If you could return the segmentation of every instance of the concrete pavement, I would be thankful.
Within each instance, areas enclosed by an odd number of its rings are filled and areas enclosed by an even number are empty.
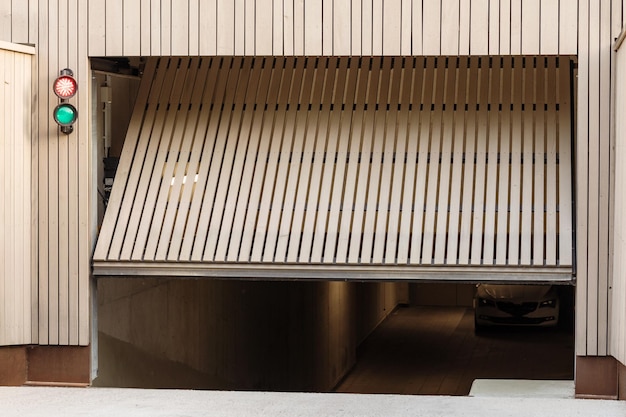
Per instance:
[[[79,416],[84,417],[99,416],[103,417],[122,416],[145,417],[199,416],[236,417],[260,416],[275,417],[286,416],[303,417],[338,416],[381,417],[407,416],[416,417],[566,417],[578,416],[591,417],[626,417],[626,402],[614,401],[550,398],[430,396],[350,394],[328,394],[172,390],[93,388],[5,387],[0,387],[0,415],[4,417],[64,417]]]

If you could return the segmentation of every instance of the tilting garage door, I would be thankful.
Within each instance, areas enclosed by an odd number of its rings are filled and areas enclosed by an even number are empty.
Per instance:
[[[571,67],[569,58],[544,57],[424,58],[208,57],[149,59],[94,257],[96,275],[137,275],[272,277],[339,279],[423,279],[568,281],[572,276],[572,180]]]

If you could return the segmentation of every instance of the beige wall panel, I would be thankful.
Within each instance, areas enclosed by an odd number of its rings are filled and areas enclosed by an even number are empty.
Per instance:
[[[626,255],[626,220],[623,215],[614,215],[614,235],[613,249],[615,255],[613,261],[613,278],[611,294],[611,336],[610,353],[624,364],[626,362]],[[625,114],[626,110],[626,60],[626,45],[622,44],[621,48],[616,52],[615,101],[614,115]],[[626,161],[626,124],[621,116],[615,119],[615,161]],[[615,190],[626,190],[626,165],[621,163],[615,165]],[[626,196],[622,193],[615,193],[615,206],[614,213],[624,213],[626,209]]]
[[[301,0],[293,2],[280,2],[244,0],[187,0],[149,1],[96,0],[90,3],[89,46],[91,56],[180,55],[347,55],[462,55],[470,53],[476,55],[521,54],[576,54],[576,0],[550,2],[511,0],[507,1],[483,0],[468,2],[456,0],[427,1],[412,0],[332,2],[328,1],[308,2]]]
[[[33,342],[31,328],[32,324],[31,281],[31,133],[32,86],[31,81],[34,49],[0,41],[0,138],[0,192],[2,196],[0,203],[0,282],[0,345],[28,344]]]

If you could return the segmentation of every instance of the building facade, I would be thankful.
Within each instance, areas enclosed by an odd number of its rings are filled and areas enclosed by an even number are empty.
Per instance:
[[[3,136],[10,139],[0,153],[5,162],[5,194],[12,196],[3,201],[4,316],[0,316],[0,344],[5,358],[21,358],[11,381],[89,383],[94,319],[94,276],[278,277],[331,280],[531,281],[576,283],[576,392],[581,396],[620,397],[620,382],[625,381],[624,278],[620,194],[620,41],[624,23],[622,0],[440,1],[3,1],[0,4],[0,50],[5,81],[2,106],[11,109],[18,97],[31,112],[0,114]],[[124,144],[134,150],[123,153],[102,229],[98,225],[96,189],[99,158],[94,98],[98,95],[92,82],[95,59],[142,57],[143,81]],[[255,166],[247,164],[248,149],[256,148],[255,158],[268,155],[264,173],[275,170],[274,179],[287,167],[272,161],[272,146],[281,147],[289,137],[289,151],[314,156],[295,165],[299,174],[281,189],[281,202],[291,204],[291,218],[273,223],[276,191],[255,193],[270,183],[255,183]],[[61,134],[50,114],[59,101],[50,89],[61,68],[72,68],[80,86],[73,100],[80,119],[70,135]],[[207,142],[188,140],[190,126],[197,130],[203,119],[211,141],[212,154],[193,152]],[[381,164],[356,164],[360,157],[350,154],[354,138],[381,138],[358,150]],[[197,172],[205,193],[201,197],[175,180]],[[271,114],[273,127],[279,117],[282,135],[265,131],[267,117],[258,103],[277,109]],[[165,148],[189,153],[187,164],[168,164]],[[190,235],[176,225],[181,213],[168,208],[187,204],[184,226],[197,221]],[[389,157],[391,154],[430,155],[426,165],[416,155],[414,166]],[[184,123],[169,109],[171,103],[188,105]],[[302,122],[293,107],[320,108]],[[78,370],[77,375],[62,375],[48,361]],[[138,151],[153,167],[148,172],[138,171]],[[160,119],[158,138],[172,138],[166,145],[150,142]],[[477,162],[470,171],[459,163],[471,153]],[[247,225],[248,207],[258,204],[253,225]],[[308,138],[327,132],[323,149]],[[399,142],[398,137],[426,137],[430,140]],[[206,103],[198,91],[216,88]],[[472,197],[462,198],[474,177]],[[223,108],[233,108],[225,127]],[[546,164],[529,164],[540,153]],[[338,162],[325,162],[329,148]],[[348,223],[342,207],[353,206]],[[223,161],[216,172],[209,161]],[[211,213],[206,214],[204,202],[211,200]],[[154,186],[140,178],[159,178]],[[457,112],[465,105],[462,124]],[[231,184],[247,184],[243,192]],[[237,151],[243,137],[246,151]],[[139,215],[149,208],[147,221]]]

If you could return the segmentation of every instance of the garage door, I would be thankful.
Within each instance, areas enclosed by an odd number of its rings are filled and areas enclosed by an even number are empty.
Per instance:
[[[412,279],[480,281],[497,280],[564,281],[572,280],[572,144],[571,61],[567,58],[548,57],[438,58],[207,57],[203,58],[155,58],[148,61],[94,257],[95,275],[220,276],[307,279]]]

